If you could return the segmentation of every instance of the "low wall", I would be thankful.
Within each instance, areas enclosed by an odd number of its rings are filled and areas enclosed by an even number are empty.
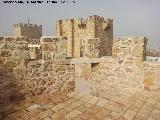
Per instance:
[[[89,64],[85,63],[87,64],[84,63],[82,64],[75,64],[75,79],[78,80],[91,80],[91,64],[87,63]]]
[[[160,63],[158,62],[144,62],[144,83],[143,81],[144,85],[144,89],[148,91],[149,91],[158,92],[156,93],[160,92]]]
[[[33,101],[33,99],[37,99],[36,102],[38,102],[38,101],[43,104],[43,102],[47,102],[48,101],[47,97],[50,96],[55,96],[61,94],[65,95],[72,91],[74,91],[75,87],[75,66],[70,64],[69,65],[69,61],[56,61],[44,62],[40,60],[41,61],[32,61],[28,62],[22,61],[13,61],[17,64],[15,66],[11,65],[14,63],[11,63],[4,67],[3,63],[1,67],[0,65],[0,114],[2,118],[6,117],[17,110],[17,107],[20,107],[19,104],[25,104],[29,103]],[[45,101],[44,98],[46,98],[46,99]],[[19,64],[16,63],[18,62]]]
[[[135,91],[139,91],[154,92],[158,94],[159,94],[160,90],[160,63],[156,62],[144,62],[139,66],[135,66],[131,68],[126,67],[129,66],[131,66],[131,63],[126,61],[118,60],[110,58],[109,60],[109,58],[98,64],[92,65],[92,80],[90,81],[91,83],[92,94],[97,95],[95,96],[105,97],[106,95],[111,97],[116,96],[121,92],[129,92],[134,93]]]
[[[74,79],[75,75],[75,66],[70,64],[70,61],[53,61],[47,62],[43,61],[39,60],[41,61],[28,61],[30,62],[23,61],[19,62],[19,64],[15,66],[0,66],[0,114],[8,114],[11,112],[7,111],[13,109],[6,106],[14,104],[22,100],[28,100],[31,98],[42,94],[46,96],[49,95],[62,94],[60,93],[67,94],[75,89],[75,83]]]
[[[133,92],[139,90],[143,90],[144,84],[143,86],[144,69],[143,60],[145,60],[145,52],[146,38],[144,37],[123,37],[121,38],[115,38],[113,42],[112,57],[108,57],[98,64],[92,65],[92,78],[91,83],[92,93],[98,96],[105,97],[106,95],[108,96],[110,95],[111,97],[116,96],[121,92],[123,91],[128,92]]]
[[[0,57],[4,57],[18,60],[26,59],[30,59],[29,58],[28,46],[27,46],[29,42],[28,43],[28,39],[24,38],[22,38],[16,37],[18,38],[11,37],[7,37],[9,38],[4,38],[2,39],[1,37],[0,42]]]
[[[119,94],[119,92],[124,91],[132,91],[140,89],[144,86],[142,85],[143,79],[143,67],[139,67],[134,64],[131,62],[120,60],[113,59],[111,58],[107,58],[107,59],[102,62],[101,62],[98,64],[92,65],[92,76],[91,85],[92,93],[101,97],[105,97],[107,95],[115,96]]]
[[[14,69],[14,71],[16,79],[22,82],[26,91],[30,92],[35,95],[41,94],[44,93],[58,93],[64,91],[68,92],[72,90],[74,90],[74,65],[70,65],[69,61],[52,61],[48,62],[38,61],[31,61],[25,66],[27,67],[21,66],[19,66]]]

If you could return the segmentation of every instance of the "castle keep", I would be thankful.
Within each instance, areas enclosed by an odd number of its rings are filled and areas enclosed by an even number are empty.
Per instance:
[[[0,119],[13,120],[79,120],[109,120],[146,120],[149,118],[159,120],[160,110],[160,62],[156,61],[147,61],[146,56],[151,57],[146,55],[146,47],[148,40],[145,36],[131,37],[113,37],[113,19],[101,17],[96,15],[85,18],[76,19],[56,20],[56,36],[46,37],[42,36],[42,25],[24,24],[14,24],[14,37],[0,37]],[[21,103],[20,101],[26,101]]]
[[[16,37],[25,37],[33,39],[40,39],[42,36],[42,25],[39,26],[35,24],[36,25],[30,24],[26,24],[20,23],[18,24],[14,24],[13,29],[15,38]]]
[[[85,45],[89,47],[90,46],[89,50],[94,49],[94,42],[90,42],[93,41],[96,39],[99,39],[99,50],[98,57],[109,55],[111,55],[113,38],[113,20],[108,18],[109,19],[105,19],[102,17],[95,15],[96,16],[91,16],[85,19],[81,18],[82,19],[76,19],[58,20],[56,23],[56,28],[57,36],[63,36],[67,37],[67,56],[70,57],[83,57],[85,56],[84,49],[86,47],[82,47],[81,44],[86,43]],[[89,39],[94,39],[92,40],[87,40]]]

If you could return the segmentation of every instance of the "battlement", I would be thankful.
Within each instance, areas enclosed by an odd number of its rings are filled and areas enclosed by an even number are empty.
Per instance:
[[[13,41],[28,41],[28,39],[23,37],[18,37],[8,36],[6,37],[0,37],[0,41],[2,42],[3,40],[3,42],[8,41],[12,42]]]
[[[121,58],[125,59],[124,57],[126,57],[126,59],[134,60],[143,61],[147,60],[146,59],[146,47],[148,39],[144,36],[139,36],[141,37],[126,37],[114,38],[113,42],[112,57],[116,59],[123,59]]]
[[[146,44],[148,41],[148,40],[145,36],[142,36],[138,37],[120,37],[112,39],[115,41],[113,42],[120,41],[126,41],[126,40],[131,42],[138,43],[142,43]]]
[[[13,37],[5,37],[4,40],[7,41],[15,41],[15,38]]]
[[[4,37],[0,36],[0,42],[3,41],[4,41]]]
[[[105,22],[111,22],[112,24],[113,20],[114,19],[109,18],[105,19],[104,17],[96,15],[92,15],[94,16],[90,16],[86,18],[78,18],[73,20],[81,21],[85,22],[83,21],[96,20],[101,20],[103,22],[107,21]]]
[[[89,17],[85,19],[87,20],[91,20],[92,19],[104,21],[113,22],[113,19],[107,18],[106,20],[104,17],[96,15],[92,15],[94,16],[89,16]]]
[[[100,55],[105,56],[105,55],[109,55],[111,54],[113,34],[113,19],[108,18],[106,19],[103,17],[97,15],[93,15],[86,18],[81,18],[58,20],[56,23],[56,30],[57,36],[62,36],[67,37],[67,53],[68,57],[80,57],[80,43],[81,39],[92,38],[99,38],[101,41],[101,45],[100,43],[101,48],[100,51]]]
[[[22,37],[8,36],[6,37],[0,36],[0,42],[2,43],[6,42],[17,43],[24,43],[29,44],[27,43],[34,44],[40,44],[40,39],[33,39],[21,36]]]
[[[42,36],[42,25],[33,24],[29,24],[19,23],[18,24],[14,24],[13,27],[14,32],[14,36],[19,37],[25,37],[35,39],[40,39]]]
[[[45,42],[52,42],[56,40],[57,40],[57,38],[49,37],[44,37],[40,39],[42,40],[40,41]]]
[[[61,19],[63,20],[58,20],[55,22],[63,22],[61,21],[66,22],[71,22],[75,20],[73,19]]]
[[[40,41],[43,42],[55,42],[53,41],[64,39],[62,40],[67,40],[66,37],[60,36],[44,36],[46,37],[41,37]]]
[[[18,37],[9,36],[3,37],[5,36],[0,36],[0,40],[1,42],[4,41],[13,41]]]
[[[42,28],[42,25],[32,24],[20,23],[12,25],[15,27],[13,28],[19,28],[20,26],[20,28],[24,27],[28,27],[35,28],[35,29]]]
[[[82,18],[68,19],[64,19],[58,20],[55,22],[59,23],[66,22],[81,21],[86,22],[89,20],[99,20],[108,22],[112,23],[113,21],[113,19],[109,18],[105,19],[104,17],[96,15],[92,15],[94,16],[90,16],[86,18]]]

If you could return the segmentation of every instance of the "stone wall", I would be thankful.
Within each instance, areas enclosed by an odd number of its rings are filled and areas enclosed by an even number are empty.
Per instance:
[[[74,36],[74,57],[80,57],[80,41],[87,38],[93,38],[97,37],[95,35],[95,18],[97,18],[92,16],[86,19],[81,19],[83,18],[78,19],[74,19],[75,23],[74,21],[74,31],[75,29]]]
[[[91,80],[91,64],[87,64],[83,63],[85,64],[76,64],[75,67],[75,80]]]
[[[75,66],[70,64],[70,60],[66,60],[66,39],[60,38],[50,39],[46,38],[42,38],[42,44],[31,44],[28,38],[20,37],[9,37],[5,38],[0,36],[0,114],[2,113],[9,114],[12,108],[4,106],[11,106],[15,103],[26,100],[24,99],[30,100],[30,98],[37,97],[36,95],[52,95],[64,93],[67,94],[71,91],[73,91],[75,86]],[[46,54],[54,53],[53,59],[49,59],[45,60],[40,57],[40,53]],[[46,46],[44,47],[44,43]]]
[[[74,41],[73,43],[74,35],[74,20],[72,19],[68,19],[66,20],[65,20],[61,21],[63,20],[58,20],[56,23],[56,28],[57,36],[63,36],[67,37],[67,57],[72,57],[74,53],[73,50],[74,52]]]
[[[102,62],[101,62],[98,64],[92,65],[92,76],[91,85],[92,93],[97,96],[104,97],[107,95],[111,97],[116,96],[122,91],[133,91],[141,89],[143,87],[142,82],[143,84],[143,69],[141,68],[135,67],[134,69],[128,68],[123,66],[121,62],[111,58],[107,58],[107,59]]]
[[[3,117],[8,115],[9,114],[13,111],[14,111],[16,110],[12,108],[12,105],[18,103],[23,100],[25,100],[25,94],[24,89],[23,91],[21,84],[22,86],[21,81],[17,81],[15,78],[15,76],[13,72],[14,68],[15,67],[0,67],[0,110],[1,120],[2,120]]]
[[[36,103],[41,101],[43,105],[43,103],[52,100],[49,96],[55,98],[56,95],[67,95],[69,92],[74,91],[75,87],[75,83],[74,79],[75,71],[74,65],[70,65],[70,61],[56,61],[44,62],[40,61],[30,61],[29,63],[25,62],[20,62],[22,63],[17,66],[11,67],[1,67],[0,65],[0,109],[1,119],[16,111],[20,110],[19,107],[23,104],[27,105],[33,103],[34,99]],[[46,97],[46,99],[41,99],[41,97]]]
[[[24,87],[25,91],[26,91],[33,94],[34,95],[38,95],[44,93],[59,93],[63,91],[70,92],[68,91],[74,90],[74,65],[70,65],[69,61],[50,61],[46,62],[38,61],[30,61],[30,62],[25,65],[27,66],[19,66],[14,69],[15,77],[18,81],[22,81],[21,82]]]
[[[144,68],[143,64],[145,49],[144,50],[145,46],[146,39],[143,37],[128,37],[124,38],[118,38],[114,39],[112,53],[112,57],[104,57],[104,60],[98,64],[92,65],[92,81],[91,79],[92,90],[93,94],[103,97],[107,94],[108,94],[112,97],[117,95],[121,91],[129,91],[142,90],[143,88],[143,82]]]
[[[121,60],[122,59],[126,59],[138,62],[138,61],[141,62],[144,60],[145,60],[146,54],[145,55],[146,51],[146,48],[147,38],[143,37],[123,37],[119,38],[114,38],[113,42],[113,46],[112,53],[113,58]]]
[[[5,117],[9,114],[14,112],[17,107],[19,107],[18,103],[27,101],[31,102],[31,99],[36,98],[42,96],[51,96],[61,94],[67,94],[75,89],[75,69],[74,65],[71,65],[69,60],[66,59],[66,39],[51,39],[55,41],[48,41],[49,39],[43,39],[42,46],[39,44],[31,44],[28,38],[22,37],[0,37],[0,113],[0,117]],[[45,60],[41,58],[41,53],[46,54],[54,53],[53,59],[49,59]],[[46,48],[43,47],[43,43],[47,44]]]
[[[144,89],[148,91],[160,92],[160,63],[156,62],[146,62],[148,61],[144,62],[144,79],[143,84],[144,82]]]
[[[29,53],[30,59],[31,60],[35,60],[43,58],[42,57],[42,52],[41,45],[39,44],[28,44]]]
[[[107,18],[109,19],[104,19],[103,17],[99,17],[99,15],[96,19],[96,30],[95,35],[96,33],[95,37],[100,39],[101,43],[100,41],[100,56],[108,56],[106,55],[110,56],[112,53],[113,37],[113,19]]]
[[[24,24],[20,23],[18,24],[14,24],[13,28],[14,36],[17,37],[24,37],[34,39],[40,39],[42,36],[42,25],[39,26],[35,24],[36,25],[30,24]]]
[[[100,39],[98,38],[91,38],[89,39],[85,39],[81,41],[80,53],[80,57],[85,57],[94,58],[98,58],[100,55]]]
[[[32,97],[36,95],[45,94],[58,94],[64,92],[67,94],[75,89],[75,66],[70,64],[70,61],[52,61],[48,62],[36,61],[31,61],[27,63],[27,62],[22,61],[20,62],[22,63],[17,66],[4,67],[0,67],[0,93],[0,108],[2,103],[6,101],[10,101],[10,99],[19,99],[19,97],[23,97],[23,100],[26,96],[31,97]]]
[[[22,60],[28,60],[29,58],[28,45],[27,47],[28,41],[28,39],[22,38],[16,37],[18,38],[9,37],[3,38],[5,37],[1,37],[0,42],[0,66],[9,67],[13,67],[17,66],[20,62]]]
[[[67,45],[68,49],[67,53],[68,57],[80,57],[80,41],[85,39],[92,38],[99,38],[101,42],[100,46],[100,56],[109,55],[111,55],[112,44],[113,36],[113,23],[112,25],[113,20],[109,19],[106,20],[102,17],[95,15],[93,16],[91,16],[85,19],[79,18],[81,19],[73,19],[61,20],[57,21],[56,26],[57,36],[62,36],[67,37]]]
[[[67,42],[66,38],[62,37],[55,37],[57,38],[47,37],[49,38],[45,37],[47,38],[43,38],[41,39],[42,43],[41,41],[42,47],[42,59],[46,61],[49,61],[57,59],[66,59],[67,55]]]
[[[146,53],[147,56],[158,57],[160,57],[160,50],[147,50]]]
[[[160,62],[160,57],[147,56],[146,57],[146,61],[153,62]]]

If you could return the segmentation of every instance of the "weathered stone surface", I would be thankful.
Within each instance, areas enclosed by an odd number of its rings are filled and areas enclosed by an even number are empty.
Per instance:
[[[159,80],[160,76],[160,65],[159,63],[149,62],[144,62],[144,89],[148,91],[152,91],[151,90],[155,91],[159,91],[160,87],[159,88],[160,82],[160,78]]]
[[[154,73],[150,71],[145,71],[144,76],[144,83],[145,85],[150,86],[154,84]]]
[[[141,46],[137,46],[133,48],[132,53],[133,56],[138,56],[143,54],[143,52]]]
[[[91,80],[91,64],[76,64],[75,67],[75,76],[76,80]]]
[[[17,63],[13,61],[8,61],[3,65],[6,67],[16,67],[17,65]]]
[[[81,41],[80,56],[80,57],[84,57],[95,58],[100,57],[100,42],[101,42],[98,38],[94,38],[92,39],[85,39]]]
[[[40,105],[36,104],[34,104],[30,106],[26,109],[27,111],[31,111],[40,107]]]
[[[2,117],[2,119],[9,114],[14,113],[10,117],[17,120],[30,119],[30,120],[41,119],[45,120],[50,119],[97,119],[137,119],[158,118],[159,110],[157,101],[159,101],[160,83],[160,63],[143,62],[145,59],[146,43],[147,39],[144,37],[131,37],[115,38],[113,41],[113,20],[109,19],[105,20],[103,17],[95,16],[91,16],[86,19],[77,19],[59,20],[56,25],[56,29],[58,37],[43,37],[39,39],[41,35],[41,26],[33,28],[31,25],[31,30],[35,30],[34,32],[28,31],[28,26],[16,25],[14,27],[18,36],[22,34],[18,29],[24,27],[24,37],[12,37],[0,38],[0,66],[3,66],[0,69],[0,108],[5,108],[1,113],[6,113]],[[74,94],[70,99],[66,98],[62,100],[52,100],[56,96],[44,99],[46,94],[49,95],[67,94],[72,91],[74,91],[78,82],[74,80],[84,81],[87,80],[87,86],[95,97],[89,96]],[[71,57],[85,57],[96,58],[96,60],[87,60],[82,62],[80,61],[77,65],[70,64]],[[44,102],[42,103],[50,103],[39,109],[37,101],[39,99],[33,100],[35,96]],[[18,106],[14,109],[11,109],[10,104],[13,102],[17,102]],[[38,40],[34,39],[36,42],[31,41],[30,38],[35,36],[38,37]],[[19,102],[25,99],[31,101],[28,103],[21,103]],[[152,92],[155,94],[156,98],[149,96]],[[135,91],[143,92],[140,94]],[[56,104],[61,102],[64,102],[58,105]],[[103,101],[102,98],[108,99]],[[101,97],[101,99],[96,97],[95,96]],[[26,112],[26,107],[29,110]],[[111,56],[105,56],[113,54]],[[148,94],[142,94],[146,92]]]
[[[0,66],[4,64],[6,61],[6,60],[4,57],[0,57]]]
[[[76,19],[58,20],[56,23],[56,30],[57,36],[63,36],[67,37],[67,56],[70,57],[80,57],[80,50],[82,46],[79,44],[81,44],[79,41],[88,39],[93,40],[89,38],[99,38],[100,42],[99,56],[111,55],[112,44],[113,34],[113,20],[108,18],[106,21],[103,17],[102,17],[95,15],[93,16],[91,16],[86,19]],[[94,53],[94,54],[88,56],[96,56],[98,55]],[[90,51],[89,53],[93,53],[94,52]],[[92,51],[96,50],[98,48],[96,48]],[[86,44],[87,47],[90,43],[88,45]],[[94,44],[91,45],[95,46]],[[91,46],[90,46],[91,48],[93,47]]]
[[[10,51],[2,51],[0,56],[4,57],[8,57],[12,55],[11,54]]]
[[[31,91],[33,93],[31,94],[38,95],[44,93],[44,92],[51,93],[66,91],[70,91],[74,90],[75,85],[74,80],[75,79],[74,76],[74,65],[70,65],[67,61],[56,61],[44,62],[43,64],[38,61],[36,62],[30,61],[27,66],[19,67],[19,66],[15,68],[14,73],[17,80],[19,80],[25,84],[25,88],[27,92]]]
[[[20,60],[25,59],[29,60],[28,59],[30,58],[29,55],[28,51],[15,51],[14,54],[15,58],[19,60],[20,58]]]
[[[41,38],[42,44],[41,42],[42,46],[42,58],[43,60],[48,61],[58,59],[66,59],[67,55],[67,42],[65,38],[63,37],[59,37],[55,38]]]
[[[134,116],[135,118],[136,112],[129,110],[125,113],[124,118],[128,120],[133,120]]]
[[[104,56],[104,61],[103,61],[98,64],[93,68],[91,68],[91,74],[92,78],[91,83],[92,87],[92,93],[99,96],[104,97],[105,97],[105,95],[111,94],[111,97],[116,96],[120,90],[121,91],[132,90],[132,91],[142,89],[144,82],[147,86],[148,85],[154,84],[151,82],[154,82],[154,77],[148,77],[147,75],[146,80],[143,79],[145,79],[143,75],[145,74],[144,71],[143,59],[145,58],[145,52],[144,54],[145,48],[146,38],[144,37],[127,37],[123,38],[115,38],[113,42],[113,45],[112,58],[107,57],[105,58]],[[133,42],[136,41],[139,40],[137,46],[137,42]],[[112,73],[112,76],[107,75]],[[111,92],[106,92],[109,91]]]
[[[125,72],[129,73],[132,72],[132,68],[125,68]]]
[[[19,37],[23,37],[21,36],[28,38],[36,39],[40,39],[42,36],[42,25],[38,25],[34,24],[36,25],[30,24],[26,24],[21,23],[17,24],[14,24],[13,31],[14,29],[13,33],[14,31],[14,36]]]
[[[121,52],[121,49],[115,48],[115,50],[114,48],[112,52],[116,54]]]

